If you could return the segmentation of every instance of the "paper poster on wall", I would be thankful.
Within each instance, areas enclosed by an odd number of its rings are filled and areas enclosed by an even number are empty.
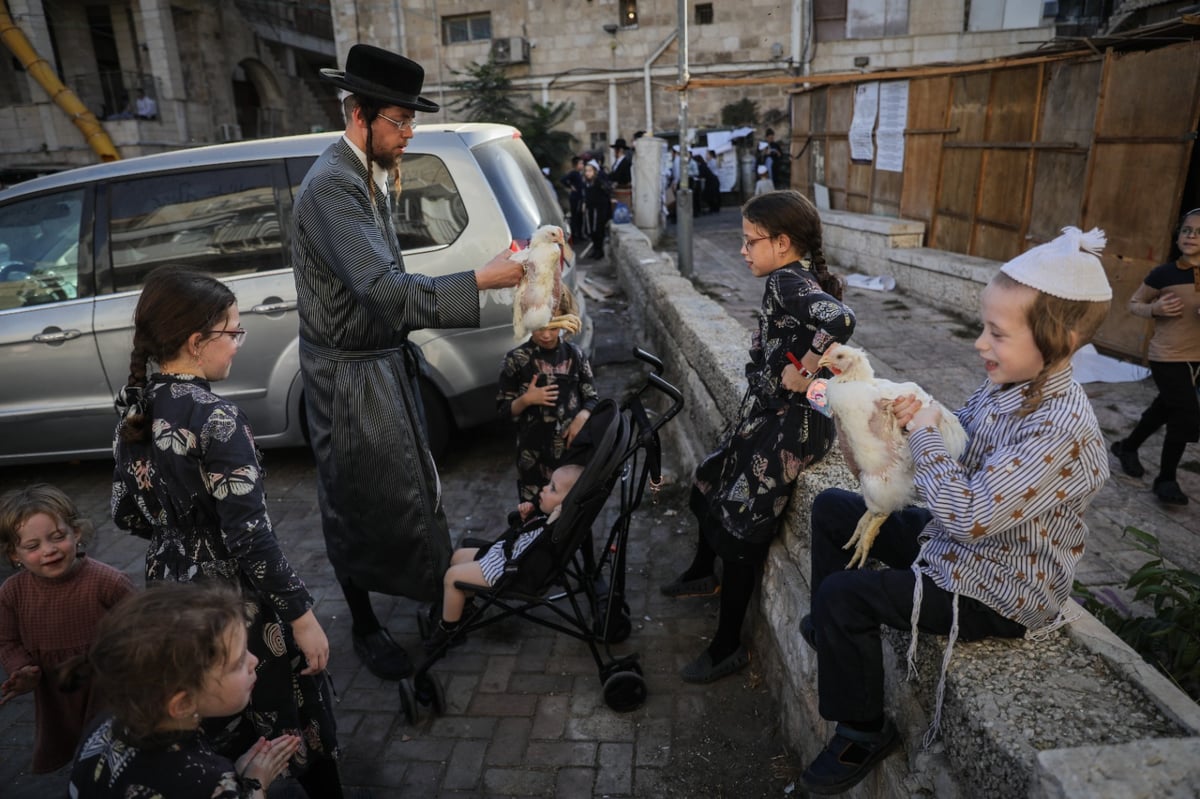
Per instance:
[[[882,83],[879,90],[879,120],[876,135],[876,144],[878,149],[876,157],[876,167],[883,171],[902,172],[904,160],[904,132],[907,120],[909,84],[906,80]]]
[[[878,110],[879,82],[860,83],[856,88],[853,117],[849,132],[849,140],[851,160],[872,161],[874,156],[872,136]]]

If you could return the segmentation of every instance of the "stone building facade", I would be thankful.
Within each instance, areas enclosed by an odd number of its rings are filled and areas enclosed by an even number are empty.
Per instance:
[[[434,119],[455,120],[455,111],[445,107],[457,97],[455,84],[463,67],[498,54],[518,95],[517,104],[572,102],[576,110],[564,126],[576,139],[579,149],[598,149],[619,136],[629,139],[635,130],[676,133],[679,114],[678,0],[464,0],[361,0],[333,4],[333,19],[339,63],[354,42],[366,42],[402,52],[425,65],[425,94],[444,106]],[[966,0],[764,0],[686,0],[689,73],[694,78],[727,77],[766,78],[990,58],[1033,49],[1054,36],[1054,17],[1043,17],[1043,0],[998,0],[994,3],[970,3]],[[772,125],[786,142],[788,125],[788,84],[766,83],[689,90],[688,127],[701,131],[722,127],[721,108],[747,97],[756,104],[760,129]]]
[[[335,100],[319,84],[316,69],[336,63],[328,3],[286,4],[264,0],[112,0],[105,2],[74,0],[7,0],[9,14],[35,50],[101,122],[123,157],[228,140],[304,132],[340,125]],[[97,161],[82,135],[12,53],[0,59],[0,183]],[[138,115],[136,106],[139,93],[153,101],[154,115]]]

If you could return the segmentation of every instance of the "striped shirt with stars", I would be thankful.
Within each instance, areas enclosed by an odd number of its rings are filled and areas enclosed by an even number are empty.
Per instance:
[[[1076,566],[1083,554],[1087,532],[1083,511],[1110,474],[1104,441],[1086,393],[1073,379],[1070,366],[1048,377],[1039,406],[1027,416],[1017,416],[1026,383],[1007,387],[985,382],[956,414],[970,438],[967,450],[958,462],[949,456],[940,435],[932,426],[913,430],[909,441],[915,464],[915,484],[919,495],[934,516],[920,536],[919,569],[945,590],[974,598],[1033,631],[1058,624],[1062,606],[1070,594]]]

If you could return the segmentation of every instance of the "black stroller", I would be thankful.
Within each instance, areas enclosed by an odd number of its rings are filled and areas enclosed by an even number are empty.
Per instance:
[[[663,362],[643,350],[634,349],[635,356],[653,367],[644,384],[618,407],[611,399],[600,402],[579,437],[585,450],[574,462],[583,463],[585,469],[564,501],[559,519],[514,560],[493,587],[456,582],[456,586],[475,595],[453,635],[432,649],[410,679],[399,682],[401,706],[408,723],[416,722],[419,706],[430,707],[436,715],[445,711],[445,691],[430,669],[461,636],[513,615],[585,642],[590,649],[598,669],[606,704],[620,713],[641,707],[647,694],[637,653],[614,657],[609,646],[627,639],[632,629],[629,607],[625,599],[625,555],[632,515],[639,506],[646,487],[661,480],[658,430],[679,412],[683,404],[680,392],[661,377]],[[620,511],[597,558],[591,529],[617,482],[620,486]],[[641,400],[652,387],[671,400],[666,410],[655,414]],[[418,612],[422,638],[429,638],[432,622],[428,613]],[[466,540],[463,546],[483,546],[489,541]]]

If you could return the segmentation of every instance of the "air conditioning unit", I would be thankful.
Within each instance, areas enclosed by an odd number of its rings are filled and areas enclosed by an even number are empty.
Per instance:
[[[222,142],[230,142],[242,140],[242,132],[239,124],[232,123],[221,123],[218,127],[218,139]]]
[[[491,60],[497,64],[516,64],[529,62],[530,49],[529,42],[522,37],[506,37],[491,40]]]

